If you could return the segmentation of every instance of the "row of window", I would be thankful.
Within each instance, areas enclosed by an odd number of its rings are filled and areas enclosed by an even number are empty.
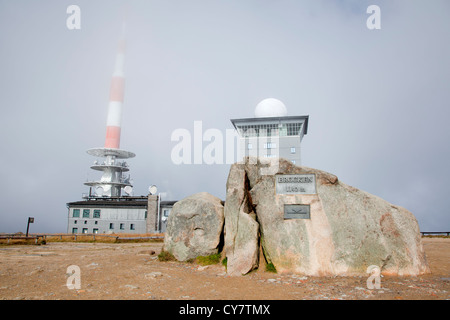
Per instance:
[[[270,143],[264,143],[264,149],[276,149],[276,143],[272,143],[274,142]],[[290,149],[290,153],[293,154],[297,153],[296,152],[296,148],[295,147],[291,147]],[[247,144],[247,149],[250,150],[254,149],[253,148],[252,142]]]
[[[101,210],[99,209],[94,209],[92,218],[100,218]],[[82,216],[84,218],[90,218],[90,209],[83,209]],[[77,218],[81,217],[80,216],[80,209],[73,209],[73,212],[72,217]]]
[[[92,218],[96,218],[99,219],[101,215],[101,210],[99,209],[94,209],[93,212]],[[90,213],[91,209],[83,209],[82,214],[82,218],[90,218]],[[80,218],[80,209],[73,209],[72,216],[74,218]],[[145,211],[145,218],[147,218],[147,211]]]
[[[126,230],[125,223],[119,223],[119,230]],[[135,230],[135,224],[130,223],[128,230]],[[110,223],[109,226],[109,230],[114,230],[115,228],[114,223]],[[72,233],[78,233],[78,227],[73,227],[72,229]],[[89,229],[87,228],[82,228],[82,233],[87,234]],[[98,228],[93,228],[91,232],[95,234],[98,233]],[[76,224],[76,221],[75,222]],[[85,222],[86,224],[86,221]]]
[[[72,234],[77,234],[78,232],[78,228],[74,227],[76,228],[72,228]],[[87,234],[88,232],[88,228],[82,228],[82,232],[83,234]],[[93,234],[97,234],[98,232],[98,228],[93,228],[92,232]]]
[[[302,126],[302,123],[289,123],[285,124],[270,124],[248,125],[241,125],[237,127],[239,132],[242,137],[246,137],[279,136],[296,136],[300,134],[300,130]]]
[[[125,223],[119,223],[119,229],[121,230],[125,230]],[[132,223],[130,223],[129,228],[129,230],[135,230],[135,225]],[[114,223],[109,223],[109,228],[110,230],[114,230],[114,226],[115,227]]]

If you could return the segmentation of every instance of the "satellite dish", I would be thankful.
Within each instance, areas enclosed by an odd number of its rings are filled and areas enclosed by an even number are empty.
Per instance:
[[[103,187],[100,186],[96,188],[95,191],[97,196],[102,196],[104,192],[104,191]]]
[[[132,187],[130,186],[125,186],[124,188],[125,194],[126,192],[129,196],[132,192]]]
[[[151,195],[156,194],[157,191],[157,187],[154,185],[153,185],[149,187],[149,192]]]

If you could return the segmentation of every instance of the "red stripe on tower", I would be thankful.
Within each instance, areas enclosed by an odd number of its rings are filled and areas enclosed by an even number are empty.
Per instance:
[[[121,37],[119,41],[118,50],[116,57],[115,67],[111,83],[108,111],[105,145],[105,148],[119,149],[120,147],[121,120],[122,108],[124,97],[125,80],[124,75],[125,45],[124,30],[126,28],[123,28]]]

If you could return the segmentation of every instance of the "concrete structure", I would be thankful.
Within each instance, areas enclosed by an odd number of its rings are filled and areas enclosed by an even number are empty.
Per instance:
[[[262,101],[256,106],[254,118],[232,119],[231,121],[239,136],[239,142],[238,151],[242,157],[249,156],[264,158],[281,157],[289,160],[294,164],[301,165],[301,143],[303,136],[307,133],[309,116],[286,116],[287,113],[286,108],[282,102],[273,98],[269,98]]]

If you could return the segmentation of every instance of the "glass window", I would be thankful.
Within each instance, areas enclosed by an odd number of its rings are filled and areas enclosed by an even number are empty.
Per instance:
[[[94,234],[97,234],[98,232],[98,228],[94,228],[93,231]]]
[[[77,224],[77,220],[74,220],[74,224]]]
[[[88,232],[88,228],[83,228],[82,231],[83,234],[87,234]]]
[[[80,215],[80,209],[73,209],[73,217],[79,217]]]
[[[83,218],[89,218],[90,214],[90,209],[83,209]]]
[[[292,160],[292,163],[295,164],[296,164],[296,160]]]
[[[264,148],[267,149],[271,149],[276,148],[276,143],[270,142],[266,143],[264,143]]]
[[[168,217],[169,215],[169,209],[164,209],[163,211],[163,215],[164,217]]]
[[[296,148],[295,147],[291,147],[291,152],[290,150],[291,154],[295,154],[296,152]]]
[[[93,218],[100,218],[100,214],[101,210],[97,209],[96,208],[93,212]]]
[[[134,224],[130,224],[130,230],[135,230]]]
[[[114,229],[114,224],[112,223],[109,224],[109,229]]]
[[[247,149],[250,150],[252,149],[252,144],[250,143],[247,144]]]
[[[72,228],[72,232],[73,234],[78,232],[78,228]]]
[[[120,223],[120,230],[124,230],[124,223]]]

